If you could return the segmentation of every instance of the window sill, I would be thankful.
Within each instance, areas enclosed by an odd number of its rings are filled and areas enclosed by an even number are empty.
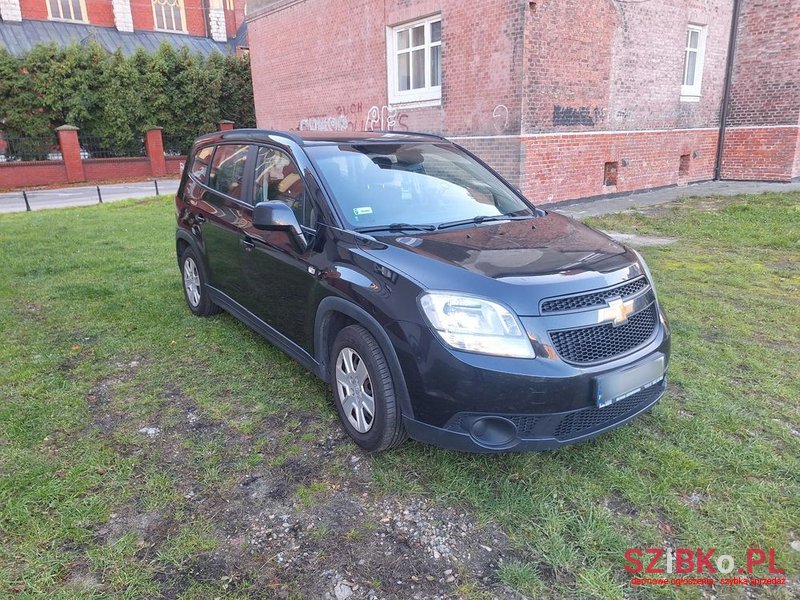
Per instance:
[[[697,95],[682,94],[680,97],[680,101],[683,102],[700,102],[701,97],[699,94]]]
[[[418,100],[408,99],[390,99],[389,104],[389,109],[413,109],[420,108],[441,107],[441,97],[431,99],[422,99]]]
[[[73,23],[84,24],[88,24],[89,22],[88,20],[76,19],[72,19],[56,17],[50,17],[49,20],[57,22]]]
[[[151,31],[161,33],[175,34],[184,35],[189,35],[187,31],[183,30],[180,30],[164,29],[155,28]]]

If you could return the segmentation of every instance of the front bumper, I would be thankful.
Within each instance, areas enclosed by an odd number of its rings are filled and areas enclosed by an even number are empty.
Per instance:
[[[514,415],[490,413],[458,413],[443,427],[438,427],[409,418],[404,419],[405,428],[413,439],[449,449],[472,452],[498,452],[554,449],[587,440],[625,424],[648,410],[658,402],[666,391],[666,377],[661,382],[605,408],[589,407],[569,412],[533,415]],[[475,424],[483,421],[489,424],[481,427],[484,436],[479,437],[473,434]],[[486,433],[491,426],[498,429],[498,434]]]
[[[408,389],[413,412],[404,416],[406,430],[412,438],[447,448],[476,452],[519,451],[556,448],[586,440],[626,423],[656,404],[666,391],[666,377],[661,381],[609,406],[597,408],[595,386],[597,377],[652,360],[660,354],[668,365],[670,350],[669,327],[659,310],[661,318],[655,334],[647,344],[624,356],[593,366],[578,366],[565,363],[554,353],[538,353],[535,359],[513,359],[459,352],[446,348],[427,327],[405,322],[396,323],[389,327]]]

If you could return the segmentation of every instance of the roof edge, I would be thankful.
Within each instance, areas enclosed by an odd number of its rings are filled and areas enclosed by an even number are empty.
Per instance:
[[[244,21],[248,23],[259,18],[281,11],[297,4],[305,2],[307,0],[247,0],[247,15]]]

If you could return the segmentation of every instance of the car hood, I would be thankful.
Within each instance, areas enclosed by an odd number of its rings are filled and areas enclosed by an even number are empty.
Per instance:
[[[373,258],[413,279],[424,289],[456,290],[498,299],[514,307],[518,314],[532,315],[538,312],[538,299],[608,286],[642,274],[642,268],[633,252],[605,235],[565,216],[549,212],[545,216],[528,220],[496,222],[431,232],[407,232],[397,235],[377,237],[377,243],[364,248]]]
[[[558,273],[569,270],[585,268],[614,256],[625,253],[625,248],[605,235],[562,215],[550,212],[543,217],[519,221],[497,222],[420,234],[407,234],[380,238],[386,243],[421,256],[428,257],[493,279]]]

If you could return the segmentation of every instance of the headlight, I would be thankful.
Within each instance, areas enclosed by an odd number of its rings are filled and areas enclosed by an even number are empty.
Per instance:
[[[483,298],[446,292],[430,292],[422,295],[419,299],[421,309],[431,326],[445,344],[455,349],[484,354],[521,358],[534,358],[535,354],[522,325],[517,316],[500,304]]]

